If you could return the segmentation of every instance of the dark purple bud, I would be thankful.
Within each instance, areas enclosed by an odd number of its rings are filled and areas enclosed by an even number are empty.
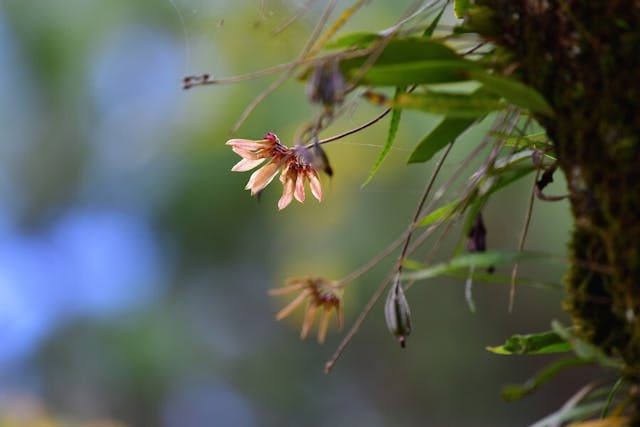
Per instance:
[[[324,106],[329,107],[339,104],[343,102],[346,89],[345,81],[339,66],[339,61],[336,59],[319,62],[315,67],[308,81],[307,88],[307,94],[311,102],[316,103],[322,103]]]

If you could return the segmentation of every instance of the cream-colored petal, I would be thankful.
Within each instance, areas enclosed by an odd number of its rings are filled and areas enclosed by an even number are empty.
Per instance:
[[[281,320],[286,317],[297,308],[300,304],[304,302],[304,301],[311,292],[308,290],[303,290],[298,296],[276,314],[276,320]]]
[[[313,169],[308,169],[306,172],[306,176],[308,177],[311,191],[313,195],[318,201],[322,201],[323,194],[321,184],[317,172]]]
[[[254,172],[251,176],[245,188],[246,189],[251,190],[251,194],[254,195],[261,191],[263,189],[271,182],[278,172],[280,164],[272,161],[260,169]]]
[[[229,145],[235,148],[241,148],[247,150],[255,150],[267,148],[272,146],[273,142],[267,139],[261,140],[255,141],[257,140],[239,139],[231,139],[226,142],[226,145]]]
[[[254,151],[246,150],[241,148],[235,147],[233,147],[232,150],[233,151],[240,156],[244,158],[252,160],[270,157],[267,153],[264,152],[264,150]]]
[[[266,160],[264,158],[260,159],[252,159],[242,158],[231,170],[231,171],[238,172],[244,172],[252,169],[256,167]]]
[[[278,202],[278,206],[279,210],[281,210],[288,206],[291,202],[293,198],[294,184],[293,180],[289,179],[283,183],[283,193],[281,197]]]
[[[309,304],[307,308],[304,321],[302,326],[300,338],[302,339],[306,338],[314,320],[315,314],[317,310],[318,306],[314,304]]]
[[[294,291],[300,290],[306,286],[306,284],[302,282],[298,282],[296,283],[291,285],[278,288],[269,290],[267,295],[273,296],[282,295],[293,292]]]
[[[324,343],[330,317],[330,308],[326,308],[322,311],[322,315],[319,327],[317,340],[320,344]]]
[[[295,187],[295,198],[301,203],[303,203],[305,199],[304,177],[304,173],[301,171],[297,173]]]

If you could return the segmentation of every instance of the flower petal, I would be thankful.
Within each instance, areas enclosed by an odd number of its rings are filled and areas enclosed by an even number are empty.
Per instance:
[[[291,202],[293,198],[294,187],[294,183],[292,179],[287,179],[283,184],[284,188],[283,189],[283,193],[281,197],[278,202],[278,206],[279,210],[281,210],[288,206]]]
[[[256,151],[251,151],[236,147],[233,147],[232,150],[233,151],[237,154],[243,158],[249,159],[252,160],[269,157],[269,155],[264,154],[264,150]]]
[[[307,297],[311,292],[308,290],[303,290],[298,296],[276,314],[276,320],[281,320],[286,317],[298,307]]]
[[[238,172],[242,172],[250,170],[256,167],[262,163],[265,159],[264,158],[260,159],[253,159],[243,158],[236,165],[235,164],[231,170],[231,171]]]
[[[302,326],[300,338],[302,339],[306,338],[314,320],[315,314],[317,310],[318,306],[312,303],[308,305],[306,312],[304,321]]]
[[[317,200],[321,202],[323,196],[321,184],[319,178],[315,169],[308,169],[306,172],[306,176],[308,177],[311,191],[313,195]]]
[[[304,173],[301,171],[297,173],[295,187],[295,198],[301,203],[303,203],[305,199],[304,177]]]
[[[331,309],[325,308],[322,312],[321,319],[318,332],[318,343],[322,344],[325,340],[327,330],[330,317],[330,313]]]
[[[267,148],[271,147],[275,143],[268,139],[259,140],[237,139],[231,139],[226,142],[226,145],[229,145],[235,148],[239,148],[247,150],[255,150]]]
[[[251,176],[245,188],[246,189],[251,190],[251,194],[254,195],[261,191],[263,189],[271,182],[278,172],[280,166],[280,162],[274,162],[273,160],[267,164],[260,169],[254,172]]]

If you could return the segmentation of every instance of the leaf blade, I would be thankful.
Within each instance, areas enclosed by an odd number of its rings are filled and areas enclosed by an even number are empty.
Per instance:
[[[385,144],[380,152],[365,181],[361,186],[361,188],[365,187],[370,182],[389,152],[396,138],[402,113],[402,109],[398,108],[393,108],[391,114],[391,118],[386,140]],[[395,97],[397,98],[405,89],[404,87],[397,87]]]
[[[434,155],[448,144],[456,139],[474,123],[477,119],[473,119],[450,118],[446,117],[427,134],[418,144],[414,149],[409,158],[407,163],[417,163],[429,161]]]
[[[474,80],[479,81],[487,89],[503,97],[508,101],[522,108],[528,109],[533,112],[541,113],[549,116],[553,116],[553,109],[539,92],[532,88],[518,81],[509,78],[488,73],[484,70],[469,70],[469,77]]]

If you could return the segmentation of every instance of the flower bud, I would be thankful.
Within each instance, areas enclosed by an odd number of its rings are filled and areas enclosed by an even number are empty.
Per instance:
[[[387,325],[391,333],[396,336],[402,348],[406,346],[406,339],[411,331],[411,316],[409,306],[405,296],[403,288],[400,281],[399,275],[397,275],[391,288],[388,293],[385,305],[385,316]]]

